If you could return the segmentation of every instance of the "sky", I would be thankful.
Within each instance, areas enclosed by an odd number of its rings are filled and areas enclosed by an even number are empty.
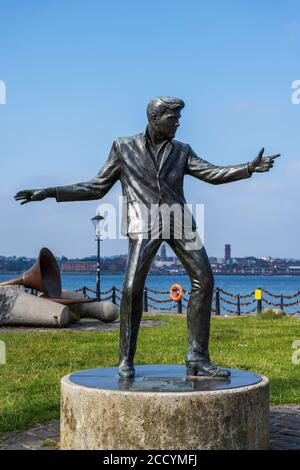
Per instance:
[[[80,257],[92,255],[97,250],[91,220],[100,201],[65,203],[57,204],[54,199],[19,206],[12,197],[18,190],[68,184],[90,180],[104,164],[114,138],[142,132],[147,124],[145,111],[149,99],[158,95],[178,96],[186,102],[176,139],[189,143],[198,155],[217,165],[237,164],[251,161],[264,145],[267,154],[282,153],[272,171],[238,182],[215,186],[187,176],[185,180],[185,196],[189,203],[205,205],[205,245],[209,256],[223,256],[224,243],[231,243],[233,256],[266,256],[300,258],[300,174],[299,141],[300,106],[292,103],[292,82],[300,79],[300,17],[299,2],[292,0],[226,0],[206,1],[192,0],[112,1],[92,0],[0,0],[0,80],[6,84],[6,104],[0,104],[0,255],[36,256],[42,246],[48,246],[57,256]],[[103,257],[127,252],[127,240],[103,240],[101,248]],[[116,204],[121,193],[118,182],[101,202]]]

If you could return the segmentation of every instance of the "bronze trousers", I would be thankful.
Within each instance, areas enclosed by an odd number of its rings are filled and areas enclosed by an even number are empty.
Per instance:
[[[162,242],[167,242],[175,253],[190,277],[191,283],[191,292],[187,311],[188,345],[186,360],[193,361],[209,359],[208,345],[209,339],[211,308],[214,282],[213,275],[209,260],[204,247],[192,250],[187,249],[186,239],[176,239],[171,237],[167,241],[159,237],[155,239],[147,238],[129,238],[129,250],[120,311],[120,343],[119,352],[120,360],[126,360],[133,363],[136,350],[138,333],[143,312],[143,295],[146,278],[153,260]]]

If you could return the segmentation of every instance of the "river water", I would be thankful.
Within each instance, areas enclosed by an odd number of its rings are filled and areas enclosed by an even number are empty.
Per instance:
[[[276,294],[292,295],[300,290],[300,276],[282,275],[284,276],[249,276],[227,275],[215,275],[215,287],[219,287],[229,293],[242,295],[249,294],[259,287],[271,293]],[[169,291],[171,285],[175,283],[180,283],[185,290],[190,290],[190,284],[188,276],[161,275],[149,275],[146,284],[148,288],[159,291]],[[80,289],[83,285],[91,289],[95,289],[95,275],[62,274],[62,281],[63,288],[70,290]],[[122,290],[124,275],[101,275],[101,291],[106,291],[114,286]],[[153,293],[148,293],[151,298],[168,299],[168,295],[161,295]],[[300,304],[285,309],[288,313],[300,309]],[[230,304],[223,302],[223,307],[236,311],[236,307]],[[279,303],[280,299],[270,297],[265,294],[265,298],[275,303]],[[152,301],[148,301],[157,307],[167,307],[172,304],[159,304]],[[246,311],[251,308],[255,307],[255,303],[248,306],[242,306],[242,311]],[[7,275],[0,275],[0,281],[12,277]],[[220,294],[228,300],[236,302],[236,299]],[[241,299],[242,302],[252,301],[253,296],[245,299]],[[285,302],[290,303],[298,299],[285,299]],[[172,310],[176,311],[176,306]],[[226,309],[221,313],[226,313]]]

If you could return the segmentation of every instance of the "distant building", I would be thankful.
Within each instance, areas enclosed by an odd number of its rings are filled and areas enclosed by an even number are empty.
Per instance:
[[[61,264],[61,272],[63,273],[72,272],[89,273],[93,273],[95,272],[97,267],[97,263],[95,262],[89,262],[77,260],[74,261],[70,260],[71,261],[63,262]]]
[[[169,261],[155,260],[153,264],[155,265],[153,266],[160,267],[169,267],[174,265],[174,261],[173,260]]]
[[[225,244],[225,255],[224,260],[226,264],[229,260],[230,262],[231,256],[231,245],[229,244]]]
[[[161,248],[161,256],[160,254],[161,261],[167,261],[166,245],[164,243]]]
[[[296,272],[299,271],[300,273],[300,268],[299,264],[298,266],[292,265],[294,266],[288,266],[288,270],[292,272]]]

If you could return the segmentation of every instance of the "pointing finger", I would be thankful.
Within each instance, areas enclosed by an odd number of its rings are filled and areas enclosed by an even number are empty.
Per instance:
[[[274,159],[277,158],[281,156],[281,154],[277,154],[276,155],[272,155],[268,158]]]
[[[17,201],[20,200],[26,199],[30,199],[30,197],[28,196],[16,196],[14,197],[16,201],[17,199]]]

